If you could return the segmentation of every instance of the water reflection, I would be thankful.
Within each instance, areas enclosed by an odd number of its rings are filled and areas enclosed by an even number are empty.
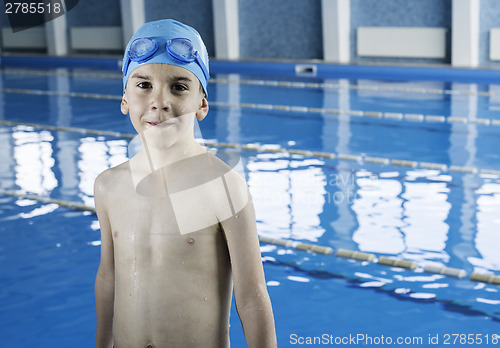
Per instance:
[[[405,223],[401,230],[405,237],[406,246],[409,252],[415,251],[420,254],[423,250],[426,254],[432,253],[432,258],[440,261],[447,262],[449,258],[445,250],[449,227],[446,221],[451,205],[448,201],[448,194],[450,190],[445,182],[430,182],[426,180],[423,182],[418,182],[419,178],[424,178],[435,176],[438,172],[428,171],[409,171],[407,175],[406,181],[404,185],[404,192],[401,196],[404,201],[403,206],[405,216],[402,218]],[[424,255],[428,257],[431,255]]]
[[[406,250],[405,241],[401,229],[405,223],[403,219],[404,215],[403,206],[403,200],[401,196],[403,186],[400,181],[396,179],[384,178],[384,175],[379,176],[371,175],[367,178],[365,177],[358,179],[357,199],[352,203],[352,210],[355,212],[358,223],[358,229],[353,233],[352,240],[358,244],[359,250],[366,252],[374,252],[397,255]]]
[[[475,247],[481,257],[476,257],[472,256],[468,257],[468,261],[473,265],[481,269],[500,271],[500,260],[498,250],[498,245],[500,245],[500,234],[498,233],[500,225],[500,219],[498,213],[500,210],[500,184],[486,183],[476,191],[477,198],[476,202],[477,206],[476,216],[478,221],[477,224],[477,234],[474,241]]]
[[[282,238],[291,238],[299,240],[317,241],[326,231],[321,227],[319,215],[322,211],[325,203],[323,196],[326,179],[321,167],[322,161],[281,154],[259,154],[248,159],[247,167],[248,175],[248,182],[253,199],[259,224],[259,230],[262,234],[266,234]]]
[[[37,132],[27,131],[22,127],[17,127],[12,133],[14,144],[12,156],[15,162],[15,184],[24,191],[40,194],[44,194],[56,188],[58,184],[53,168],[55,161],[53,157],[52,141],[54,139],[51,133],[47,131]]]
[[[128,142],[124,140],[107,140],[104,138],[97,138],[88,137],[80,139],[77,153],[76,154],[78,159],[77,166],[79,171],[78,176],[79,177],[78,188],[82,198],[85,204],[93,205],[93,187],[95,179],[99,174],[109,167],[113,167],[127,160],[127,148]]]
[[[38,194],[44,196],[53,196],[54,191],[59,197],[78,202],[82,201],[86,204],[93,206],[93,184],[97,175],[105,169],[123,162],[127,159],[127,140],[108,140],[104,138],[97,138],[87,137],[81,138],[77,135],[65,132],[55,132],[35,130],[30,127],[13,127],[10,132],[2,133],[2,146],[6,160],[2,162],[2,186],[7,189],[13,189],[12,185],[7,187],[9,181],[14,182],[17,189],[23,192]]]

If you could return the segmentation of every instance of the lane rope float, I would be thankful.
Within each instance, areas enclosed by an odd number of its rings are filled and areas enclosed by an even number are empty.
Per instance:
[[[378,119],[384,119],[394,121],[407,121],[423,123],[428,123],[471,124],[487,126],[500,126],[500,119],[482,118],[478,117],[474,118],[470,118],[457,116],[430,115],[373,111],[351,110],[347,110],[328,108],[324,108],[301,106],[280,105],[249,103],[233,103],[217,101],[209,101],[210,106],[231,108],[250,109],[265,111],[276,111],[298,113],[309,113],[339,116],[341,115],[347,117],[347,119],[364,117]],[[0,88],[0,93],[6,93],[36,95],[65,97],[98,99],[105,100],[121,100],[123,96],[91,93],[71,92],[40,90],[6,88]]]
[[[383,256],[379,256],[378,260],[374,254],[360,252],[342,249],[338,249],[336,255],[338,257],[360,261],[371,262],[376,262],[377,264],[386,266],[406,269],[414,271],[420,266],[414,261],[399,259]],[[437,274],[455,278],[462,279],[467,276],[467,272],[462,269],[448,267],[440,265],[430,264],[424,264],[422,270],[427,273]],[[500,285],[500,276],[485,274],[474,272],[470,276],[469,280],[476,282],[480,282],[495,285]]]
[[[46,197],[34,194],[26,193],[14,190],[7,190],[0,187],[0,194],[6,196],[15,197],[13,198],[32,200],[45,204],[56,204],[62,207],[68,208],[74,210],[84,211],[88,211],[95,214],[95,208],[91,206],[86,205],[82,203],[78,203]]]
[[[438,163],[434,163],[376,157],[361,155],[314,151],[276,147],[267,145],[249,144],[239,144],[211,141],[213,140],[200,140],[203,145],[218,148],[228,148],[255,152],[260,153],[282,153],[292,155],[298,155],[308,157],[356,162],[360,164],[366,163],[380,165],[392,165],[398,167],[405,167],[415,169],[425,169],[438,170],[442,172],[450,172],[492,175],[500,177],[500,170],[488,169],[484,169],[467,166],[449,165]],[[71,132],[96,136],[106,136],[129,139],[132,139],[137,135],[110,131],[105,131],[74,127],[54,126],[31,123],[9,121],[5,120],[0,120],[0,125],[12,127],[21,126],[54,131],[60,131]]]
[[[377,257],[373,254],[343,249],[338,249],[335,255],[337,257],[367,262],[375,262],[380,265],[405,269],[415,271],[418,267],[417,262],[383,256]],[[8,190],[0,188],[0,194],[6,196],[22,199],[33,200],[45,204],[55,204],[72,210],[87,211],[95,214],[96,212],[94,207],[79,203],[45,197],[34,194],[30,194],[13,190]],[[291,240],[268,237],[259,235],[259,240],[261,243],[273,245],[291,249],[325,255],[332,255],[334,250],[330,247],[300,242]],[[461,279],[466,278],[467,272],[464,270],[443,266],[429,265],[423,265],[423,272],[438,274]],[[480,282],[495,285],[500,285],[500,276],[473,272],[469,279],[475,282]]]
[[[72,210],[87,211],[95,215],[96,211],[94,207],[80,203],[46,197],[38,195],[0,188],[0,194],[6,196],[14,197],[14,198],[31,200],[46,204],[56,204],[62,207],[67,208]],[[305,243],[289,240],[259,236],[259,241],[266,244],[270,244],[303,251],[308,251],[320,254],[328,255],[333,253],[333,248]]]
[[[470,96],[493,97],[500,95],[498,92],[484,91],[458,90],[454,90],[438,88],[416,87],[377,85],[344,84],[329,82],[320,83],[279,80],[245,79],[237,79],[214,77],[209,80],[208,83],[215,84],[229,84],[250,85],[274,87],[283,87],[303,89],[325,89],[354,90],[378,92],[389,92],[408,93],[438,95],[459,95]],[[122,75],[118,73],[90,72],[49,71],[43,70],[11,69],[6,68],[0,73],[2,74],[44,76],[52,76],[88,78],[117,79],[121,79]]]
[[[290,240],[273,238],[264,236],[259,236],[259,241],[266,244],[270,244],[303,251],[309,251],[320,254],[329,255],[333,253],[333,249],[329,247],[299,242]]]

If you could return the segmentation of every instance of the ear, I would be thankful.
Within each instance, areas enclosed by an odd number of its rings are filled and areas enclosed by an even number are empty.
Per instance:
[[[126,90],[123,95],[120,107],[121,111],[124,115],[126,115],[130,112],[129,111],[128,103],[126,95]]]
[[[202,121],[207,115],[209,110],[209,107],[208,102],[206,96],[204,96],[196,113],[196,119],[197,117],[198,121]]]

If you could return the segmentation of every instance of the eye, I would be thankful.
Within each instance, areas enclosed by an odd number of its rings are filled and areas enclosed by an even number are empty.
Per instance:
[[[180,92],[187,90],[188,90],[188,87],[183,84],[177,83],[176,83],[172,85],[171,88],[173,91]]]
[[[148,89],[152,88],[152,84],[150,82],[146,81],[142,81],[142,82],[137,83],[137,87],[141,88],[142,89]]]

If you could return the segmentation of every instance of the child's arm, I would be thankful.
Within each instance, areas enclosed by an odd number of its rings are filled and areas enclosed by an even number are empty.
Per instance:
[[[236,307],[241,321],[247,342],[250,348],[259,348],[276,347],[277,345],[273,314],[270,300],[267,290],[263,269],[259,242],[256,227],[256,222],[254,208],[245,182],[244,184],[245,193],[239,192],[248,202],[243,209],[230,219],[225,220],[222,224],[226,237],[231,260]]]
[[[95,295],[97,320],[96,339],[96,348],[106,347],[113,348],[113,339],[112,328],[114,308],[114,289],[115,285],[114,272],[114,258],[113,243],[111,233],[111,229],[105,206],[106,197],[103,189],[104,181],[102,174],[96,179],[94,187],[94,197],[96,210],[99,221],[101,233],[101,258],[95,282]]]

